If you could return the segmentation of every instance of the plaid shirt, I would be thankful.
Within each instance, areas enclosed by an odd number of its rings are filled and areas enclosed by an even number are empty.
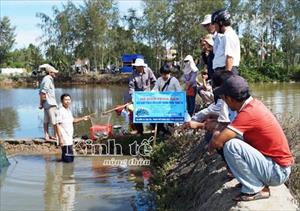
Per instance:
[[[143,73],[139,73],[136,71],[133,72],[129,82],[129,94],[132,95],[134,91],[151,91],[151,85],[152,85],[156,82],[156,78],[154,74],[150,68],[149,67],[145,67]]]

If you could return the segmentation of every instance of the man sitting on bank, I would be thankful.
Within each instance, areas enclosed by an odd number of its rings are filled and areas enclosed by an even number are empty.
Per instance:
[[[223,148],[225,158],[230,169],[235,177],[242,184],[241,193],[233,200],[238,201],[248,201],[270,197],[270,191],[268,186],[277,186],[283,184],[288,178],[291,171],[291,166],[294,162],[293,158],[288,145],[288,142],[282,129],[275,117],[266,107],[263,103],[258,100],[251,97],[249,93],[249,88],[247,82],[240,76],[234,75],[229,78],[219,87],[215,89],[214,93],[220,96],[228,105],[231,109],[237,111],[238,113],[234,121],[230,124],[219,134],[215,134],[209,144],[208,150],[210,154],[215,149],[219,149]]]

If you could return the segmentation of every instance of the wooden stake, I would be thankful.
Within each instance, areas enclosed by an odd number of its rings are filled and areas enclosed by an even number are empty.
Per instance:
[[[157,145],[156,144],[157,132],[157,123],[155,123],[155,130],[154,135],[153,146]]]

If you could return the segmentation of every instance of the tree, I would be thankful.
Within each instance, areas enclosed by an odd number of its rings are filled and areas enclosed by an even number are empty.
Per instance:
[[[32,44],[29,44],[28,48],[27,49],[27,59],[26,57],[27,67],[28,67],[33,70],[34,69],[38,69],[39,65],[41,65],[44,61],[42,54],[40,49]]]
[[[296,41],[299,34],[299,13],[300,3],[296,0],[269,0],[265,1],[259,0],[248,0],[242,2],[238,8],[241,10],[235,10],[239,15],[239,25],[245,26],[242,40],[242,46],[247,46],[247,44],[243,42],[247,41],[248,43],[253,42],[252,46],[257,46],[256,49],[247,49],[248,54],[242,54],[243,60],[247,63],[249,53],[257,56],[255,64],[260,64],[257,66],[263,66],[266,62],[275,65],[277,64],[282,65],[282,54],[278,52],[282,49],[284,53],[284,63],[286,67],[289,67],[295,57],[297,49],[297,45]],[[251,36],[251,41],[249,39]]]
[[[41,65],[44,61],[42,54],[39,48],[33,45],[34,44],[29,44],[28,48],[16,49],[13,51],[9,52],[9,55],[5,62],[6,66],[18,68],[25,68],[28,70],[32,70],[37,69],[39,65]]]
[[[141,30],[142,18],[138,17],[137,18],[136,10],[131,8],[128,11],[128,15],[123,16],[122,20],[128,28],[128,30],[131,34],[133,41],[142,41],[143,37]]]
[[[85,2],[85,4],[81,11],[80,26],[79,30],[82,31],[80,47],[80,50],[76,49],[80,57],[85,57],[90,58],[93,62],[90,64],[95,68],[104,68],[104,60],[111,41],[109,32],[116,23],[117,19],[117,14],[116,5],[113,0],[90,0]]]
[[[52,63],[57,65],[56,67],[63,71],[69,71],[71,66],[75,59],[74,51],[80,41],[80,36],[81,32],[78,30],[79,18],[80,10],[69,0],[65,5],[64,3],[61,11],[56,7],[53,8],[54,18],[52,19],[47,15],[43,13],[38,13],[37,17],[41,18],[42,23],[39,25],[43,31],[43,37],[42,35],[43,44],[46,48],[46,55]]]
[[[200,48],[199,43],[201,37],[205,34],[207,34],[206,30],[201,27],[201,23],[203,19],[206,14],[210,14],[218,9],[223,8],[224,2],[220,0],[210,1],[205,1],[191,0],[187,1],[183,0],[175,0],[171,2],[171,26],[172,24],[170,36],[172,40],[173,46],[178,50],[180,59],[189,54],[195,56],[196,50]]]
[[[0,65],[1,65],[6,62],[5,61],[7,58],[9,54],[9,52],[13,46],[15,42],[15,36],[16,38],[15,31],[15,27],[11,26],[9,18],[6,16],[5,16],[1,19],[0,20],[0,56]]]
[[[144,55],[149,65],[156,70],[160,67],[160,59],[167,48],[173,47],[178,51],[180,60],[190,53],[195,59],[200,57],[200,50],[199,41],[207,32],[201,25],[204,16],[222,8],[227,8],[231,14],[233,28],[239,33],[241,44],[241,64],[248,67],[255,68],[260,73],[270,72],[270,65],[275,69],[284,66],[290,69],[295,67],[300,54],[300,37],[299,33],[300,25],[300,2],[296,0],[217,0],[213,1],[185,0],[143,0],[143,17],[138,17],[135,10],[129,9],[128,14],[120,19],[115,0],[85,0],[84,5],[77,7],[70,1],[63,5],[61,9],[53,8],[54,17],[52,18],[43,13],[37,14],[41,19],[41,28],[44,33],[43,43],[46,48],[46,57],[60,69],[68,70],[76,58],[88,58],[91,62],[92,69],[99,69],[112,62],[117,64],[122,53],[140,53]],[[119,26],[119,20],[123,20],[124,26]],[[269,68],[265,72],[264,67]]]
[[[155,55],[151,56],[155,58],[155,69],[158,70],[160,65],[160,59],[164,50],[165,46],[167,45],[170,26],[169,24],[170,20],[170,9],[169,4],[167,0],[158,1],[154,0],[143,0],[144,6],[143,19],[144,21],[142,27],[139,28],[144,35],[144,39],[148,41],[148,45],[155,50]]]
[[[296,66],[297,64],[296,58],[298,57],[299,59],[300,51],[300,16],[299,12],[300,6],[300,2],[296,0],[287,0],[282,3],[281,11],[280,13],[281,27],[279,30],[281,36],[279,36],[281,41],[281,46],[284,53],[284,63],[288,70],[288,71],[292,68]]]

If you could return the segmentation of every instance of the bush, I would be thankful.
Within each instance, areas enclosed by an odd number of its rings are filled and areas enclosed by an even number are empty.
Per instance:
[[[275,64],[265,63],[263,66],[259,67],[255,66],[241,65],[239,69],[240,75],[247,79],[247,81],[252,82],[261,82],[280,81],[287,81],[291,78],[291,74],[288,73],[288,70],[280,66]]]
[[[0,74],[0,81],[5,81],[3,80],[8,79],[8,77],[6,75]]]
[[[258,68],[254,67],[250,67],[243,65],[241,65],[239,69],[240,75],[244,77],[248,82],[268,82],[272,80],[268,77],[269,76],[264,75],[260,72],[259,72]]]
[[[300,65],[296,66],[293,66],[295,67],[290,68],[289,72],[291,73],[291,77],[293,80],[300,81]]]

